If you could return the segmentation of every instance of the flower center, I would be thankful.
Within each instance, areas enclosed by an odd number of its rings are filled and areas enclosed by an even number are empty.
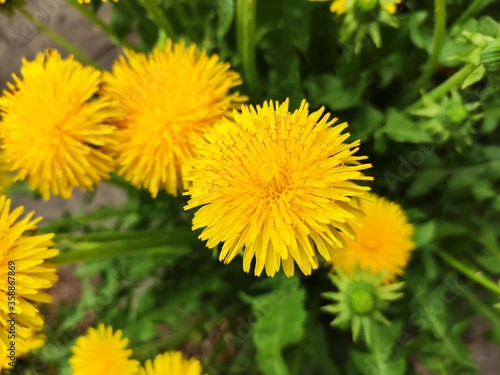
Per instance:
[[[364,247],[369,251],[373,251],[377,248],[378,244],[378,243],[377,239],[373,238],[368,238],[363,241]]]
[[[288,181],[288,175],[287,171],[285,167],[277,163],[270,162],[265,164],[258,170],[258,180],[260,185],[264,188],[269,189],[273,192],[278,193],[282,192],[287,185]]]

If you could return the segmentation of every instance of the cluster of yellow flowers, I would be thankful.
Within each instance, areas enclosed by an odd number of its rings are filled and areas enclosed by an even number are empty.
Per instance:
[[[0,99],[0,136],[6,167],[17,174],[14,179],[25,179],[48,200],[51,193],[69,198],[74,188],[91,189],[115,170],[134,186],[148,189],[154,198],[161,189],[175,196],[180,192],[192,196],[185,209],[201,207],[195,214],[192,229],[205,228],[200,237],[211,249],[223,241],[220,259],[228,263],[243,250],[243,268],[248,272],[255,257],[255,275],[260,275],[265,268],[267,275],[272,276],[282,267],[288,276],[293,275],[295,263],[306,276],[318,267],[317,251],[324,259],[350,267],[357,261],[364,265],[362,249],[373,248],[372,240],[356,241],[357,232],[370,233],[367,237],[381,233],[380,228],[363,225],[363,218],[374,204],[375,215],[391,216],[395,222],[406,228],[405,216],[396,205],[376,203],[377,199],[366,194],[369,189],[354,182],[372,180],[361,172],[372,165],[363,162],[367,157],[356,156],[360,140],[348,143],[347,123],[334,126],[337,119],[330,119],[323,109],[310,113],[305,100],[297,111],[289,112],[289,103],[267,102],[257,107],[242,105],[247,98],[230,90],[242,83],[239,74],[231,70],[229,65],[191,45],[168,41],[163,49],[154,49],[150,55],[128,51],[114,65],[112,71],[103,73],[91,67],[83,66],[71,57],[64,59],[55,51],[39,54],[33,62],[23,61],[22,80],[16,76]],[[394,263],[395,272],[403,267],[408,257],[394,257],[391,252],[402,252],[399,244],[383,248],[390,255],[379,262]],[[377,270],[385,265],[366,264]],[[408,229],[399,234],[407,239]],[[367,219],[365,224],[378,222]],[[409,238],[405,248],[411,247]]]
[[[11,183],[9,172],[15,173],[14,180],[25,180],[47,200],[51,193],[69,199],[75,186],[88,191],[115,171],[137,188],[146,188],[154,198],[160,191],[191,196],[185,209],[199,208],[194,217],[192,229],[205,228],[200,236],[211,249],[221,243],[220,260],[228,263],[242,253],[243,269],[248,273],[255,257],[254,274],[273,276],[282,266],[286,276],[293,276],[295,264],[306,276],[319,267],[318,254],[347,273],[359,266],[372,272],[386,271],[388,282],[403,271],[414,245],[411,239],[413,228],[399,205],[368,193],[369,187],[356,183],[372,180],[363,171],[371,167],[364,156],[357,156],[360,140],[348,142],[347,123],[338,124],[323,109],[311,113],[305,99],[298,110],[290,112],[288,100],[282,103],[269,101],[256,106],[242,104],[248,99],[232,89],[242,83],[240,76],[225,63],[192,45],[167,41],[165,48],[155,48],[149,55],[130,51],[116,61],[111,72],[103,72],[75,61],[73,57],[63,59],[56,50],[40,54],[32,61],[23,60],[20,79],[16,74],[0,98],[0,182],[3,190]],[[26,340],[42,329],[43,319],[31,302],[50,302],[50,297],[40,290],[50,287],[56,279],[54,266],[44,262],[58,253],[49,249],[53,235],[23,236],[23,232],[35,230],[39,219],[31,220],[33,213],[16,222],[23,209],[10,210],[10,201],[3,196],[0,200],[0,216],[2,260],[0,286],[1,346],[9,345],[8,277],[9,262],[15,262],[19,276],[15,295],[20,337]],[[101,326],[78,341],[71,364],[75,374],[91,374],[77,370],[91,365],[89,350],[110,361],[94,372],[100,375],[111,366],[134,367],[120,333]],[[146,365],[141,374],[154,375],[170,363],[181,363],[182,356],[167,353]],[[179,373],[195,375],[201,372],[201,367],[192,364],[192,369]],[[113,356],[112,350],[121,351],[122,357]],[[123,370],[120,374],[133,374],[132,370]]]
[[[157,355],[154,361],[148,360],[142,368],[139,362],[130,358],[133,354],[131,349],[127,349],[128,339],[122,337],[122,330],[114,332],[112,327],[100,324],[97,329],[89,328],[87,334],[78,338],[75,345],[72,350],[73,355],[70,361],[71,370],[73,375],[167,375],[202,375],[202,370],[201,363],[196,359],[184,359],[182,352],[168,352]]]

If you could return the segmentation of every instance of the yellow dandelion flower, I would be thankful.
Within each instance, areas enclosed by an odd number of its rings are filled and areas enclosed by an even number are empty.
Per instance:
[[[162,354],[157,355],[154,361],[148,360],[145,365],[141,370],[140,375],[202,375],[202,370],[201,363],[196,359],[184,359],[182,352],[167,352]]]
[[[93,328],[89,328],[86,334],[78,338],[75,345],[72,349],[73,355],[70,360],[70,365],[73,375],[135,375],[139,370],[139,362],[130,358],[132,354],[132,350],[127,348],[128,342],[128,338],[122,338],[122,330],[114,332],[112,327],[100,324],[97,329]]]
[[[391,14],[395,14],[397,9],[397,5],[402,3],[402,0],[387,0],[384,2],[390,2],[387,4],[383,5],[383,9],[384,9]]]
[[[0,152],[0,195],[1,195],[5,194],[6,190],[13,184],[13,178],[10,171],[10,165],[7,161],[3,152]]]
[[[194,155],[194,143],[210,127],[233,109],[238,107],[245,98],[236,93],[230,93],[230,89],[242,83],[239,74],[230,70],[230,64],[219,62],[219,57],[215,55],[209,57],[205,51],[197,49],[195,45],[186,46],[183,42],[176,44],[168,40],[164,49],[154,49],[150,55],[129,51],[125,52],[126,59],[122,57],[113,65],[113,73],[106,76],[104,94],[119,103],[124,112],[125,117],[116,123],[119,129],[117,133],[118,141],[114,151],[118,166],[118,172],[136,187],[148,189],[154,198],[161,189],[175,196],[188,187],[182,178],[188,166],[188,162]]]
[[[16,179],[28,179],[32,189],[40,191],[44,199],[48,199],[51,193],[67,198],[71,197],[73,188],[78,187],[85,190],[92,189],[94,184],[108,177],[113,165],[112,158],[103,153],[101,147],[112,142],[113,126],[106,122],[117,113],[110,106],[109,100],[104,98],[94,98],[99,89],[102,74],[94,68],[83,66],[72,57],[63,60],[57,51],[50,51],[46,54],[39,53],[33,62],[23,59],[23,65],[21,69],[22,80],[13,74],[14,83],[9,83],[0,100],[0,113],[3,118],[0,122],[0,135],[3,141],[2,147],[13,171],[17,172]]]
[[[392,281],[396,275],[401,275],[410,257],[410,252],[414,249],[415,245],[411,238],[413,233],[413,226],[408,220],[402,208],[397,204],[376,196],[372,195],[370,199],[361,201],[359,207],[366,215],[362,221],[363,226],[355,229],[356,235],[356,240],[347,238],[347,247],[334,249],[334,253],[332,263],[346,272],[350,273],[358,266],[365,269],[369,269],[373,272],[386,271],[387,275],[385,281]]]
[[[6,347],[10,345],[12,331],[11,327],[15,325],[15,333],[17,338],[28,340],[32,335],[31,330],[40,331],[43,327],[44,321],[38,309],[32,304],[37,302],[50,303],[53,299],[42,290],[52,287],[53,282],[57,280],[56,267],[45,260],[58,255],[58,250],[49,249],[53,244],[52,239],[54,234],[34,235],[23,235],[27,232],[34,232],[37,228],[37,224],[42,218],[31,219],[35,213],[29,212],[23,219],[18,220],[24,210],[22,206],[11,211],[11,200],[1,195],[0,200],[0,268],[0,322],[1,326],[0,333],[0,339]]]
[[[200,142],[198,149],[199,157],[193,161],[193,168],[187,177],[193,184],[188,193],[192,196],[185,209],[202,206],[194,216],[193,229],[205,227],[199,238],[208,240],[207,247],[212,248],[224,241],[219,260],[229,263],[244,247],[243,268],[248,273],[253,258],[256,258],[255,275],[260,275],[264,267],[268,276],[273,276],[280,268],[281,261],[286,275],[294,275],[294,260],[305,275],[310,274],[318,265],[315,248],[325,259],[330,260],[333,246],[344,246],[346,237],[354,237],[354,232],[350,224],[357,223],[363,214],[351,204],[352,197],[364,196],[369,188],[357,185],[352,180],[370,180],[360,172],[371,165],[359,163],[367,157],[353,156],[361,142],[345,143],[350,133],[340,134],[348,127],[346,123],[331,127],[337,119],[329,120],[329,113],[322,117],[324,108],[310,114],[305,99],[298,110],[290,114],[288,100],[282,104],[270,102],[256,108],[243,106],[241,113],[234,112],[234,122],[224,119],[205,135],[207,142]]]
[[[334,0],[330,6],[330,11],[333,13],[337,13],[335,14],[340,15],[346,12],[347,11],[346,0]]]

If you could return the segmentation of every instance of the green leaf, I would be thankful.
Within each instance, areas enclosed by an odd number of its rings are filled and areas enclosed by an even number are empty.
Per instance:
[[[398,335],[402,324],[392,324],[389,326],[384,326],[376,324],[371,324],[370,327],[371,332],[370,336],[373,338],[373,342],[370,353],[365,353],[357,351],[352,351],[351,354],[354,364],[361,374],[385,375],[404,375],[406,366],[404,357],[395,354],[399,354],[395,351],[401,349],[393,346],[398,344]]]
[[[409,23],[410,38],[413,43],[418,47],[425,50],[429,49],[432,43],[433,38],[433,34],[432,27],[424,23],[428,17],[428,11],[417,11],[411,15]]]
[[[352,133],[353,138],[359,139],[363,142],[367,141],[372,135],[380,126],[384,118],[383,114],[379,110],[372,106],[368,105],[364,105],[356,108],[353,119],[350,124],[350,128]]]
[[[304,308],[305,291],[301,289],[297,278],[288,279],[281,277],[273,280],[276,284],[274,291],[269,293],[256,296],[251,296],[241,293],[242,300],[250,304],[252,308],[252,315],[257,318],[253,328],[253,338],[257,351],[257,363],[262,372],[267,375],[289,375],[289,370],[282,356],[282,350],[287,346],[298,342],[304,337],[304,323],[306,319],[306,312]]]
[[[423,246],[428,244],[431,243],[434,237],[436,226],[434,221],[433,220],[426,223],[417,226],[415,232],[414,236],[413,236],[415,241],[418,246]]]
[[[461,87],[463,89],[467,88],[468,87],[481,80],[484,76],[486,72],[484,65],[480,65],[465,79]]]
[[[368,83],[367,76],[364,74],[358,76],[355,82],[348,83],[343,81],[342,79],[332,75],[322,75],[311,80],[304,82],[305,86],[308,91],[308,96],[312,106],[317,107],[325,105],[335,111],[348,109],[359,103],[362,95]]]
[[[217,37],[222,40],[229,30],[234,19],[235,11],[235,0],[217,0],[216,3],[217,14],[219,20],[217,30]]]
[[[428,134],[420,127],[418,123],[412,121],[407,117],[393,109],[389,109],[387,117],[386,124],[383,129],[384,133],[388,135],[392,140],[397,142],[420,143],[425,143],[433,141]]]
[[[422,196],[428,193],[445,179],[449,174],[448,170],[442,169],[425,169],[417,172],[416,177],[412,184],[409,188],[407,192],[408,196],[413,198]]]

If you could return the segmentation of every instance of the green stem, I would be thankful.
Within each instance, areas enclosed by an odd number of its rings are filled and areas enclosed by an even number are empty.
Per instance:
[[[55,41],[69,52],[74,55],[77,59],[86,64],[99,68],[91,58],[54,30],[47,25],[40,21],[36,18],[24,7],[20,7],[19,10],[31,23],[40,29],[48,35]]]
[[[115,243],[111,245],[99,243],[86,243],[86,245],[83,249],[73,246],[74,250],[62,253],[53,259],[51,259],[51,263],[62,265],[85,261],[83,262],[127,256],[139,256],[143,257],[156,254],[171,255],[180,256],[188,253],[190,249],[185,246],[168,246],[162,245],[154,247],[145,247],[141,245],[139,247],[131,248],[127,248],[125,243]]]
[[[467,64],[444,82],[428,94],[425,96],[431,100],[435,100],[446,94],[453,89],[460,86],[463,82],[477,67],[477,66],[471,64]],[[419,107],[422,103],[422,99],[420,99],[414,103],[406,109],[406,112],[409,112]]]
[[[237,0],[237,38],[238,52],[240,56],[245,84],[246,84],[253,101],[259,101],[259,87],[258,76],[256,68],[256,33],[255,29],[256,17],[256,0]]]
[[[135,49],[133,45],[129,41],[125,39],[120,39],[108,24],[107,24],[92,11],[83,5],[78,3],[76,0],[68,0],[71,5],[83,15],[88,19],[99,27],[104,33],[108,35],[109,39],[115,44],[120,45],[126,48]]]
[[[483,273],[463,263],[457,259],[440,249],[434,249],[435,253],[439,256],[449,265],[468,277],[472,280],[497,294],[500,294],[500,286],[496,283],[487,277],[483,275]]]
[[[103,231],[81,234],[83,235],[63,234],[56,234],[56,241],[69,241],[73,243],[86,242],[105,242],[112,241],[133,239],[144,238],[156,238],[161,237],[165,235],[166,231],[165,229],[157,230],[126,231],[128,232],[107,231]]]
[[[424,66],[422,74],[413,86],[409,93],[403,100],[404,105],[407,105],[417,98],[421,88],[427,83],[432,76],[445,40],[446,32],[446,0],[435,0],[435,10],[434,33],[433,42],[431,52]]]
[[[491,3],[494,1],[492,0],[473,0],[468,7],[455,22],[455,25],[460,25],[464,23],[470,18],[474,16]]]
[[[175,349],[179,348],[181,344],[187,340],[194,332],[203,327],[203,320],[198,320],[192,325],[187,326],[180,330],[174,332],[165,337],[144,345],[137,347],[133,350],[135,358],[141,359],[146,358],[150,359],[152,355],[160,350],[169,349]]]
[[[58,241],[58,245],[71,248],[71,250],[63,252],[54,258],[53,262],[59,264],[66,264],[70,263],[108,258],[119,256],[130,255],[142,256],[160,253],[180,256],[190,251],[190,245],[197,242],[197,233],[185,228],[175,228],[168,230],[158,231],[153,235],[153,231],[122,233],[120,237],[117,233],[115,238],[97,238],[98,233],[93,234],[95,241],[70,241],[69,245]]]
[[[493,311],[492,308],[485,304],[481,299],[476,296],[477,295],[468,289],[470,288],[462,288],[461,291],[471,302],[470,306],[479,313],[481,313],[488,317],[494,324],[500,327],[500,317],[497,312]]]
[[[165,16],[162,11],[157,5],[155,0],[140,0],[140,2],[147,11],[155,24],[159,27],[164,30],[168,37],[175,40],[174,32],[169,20]]]

